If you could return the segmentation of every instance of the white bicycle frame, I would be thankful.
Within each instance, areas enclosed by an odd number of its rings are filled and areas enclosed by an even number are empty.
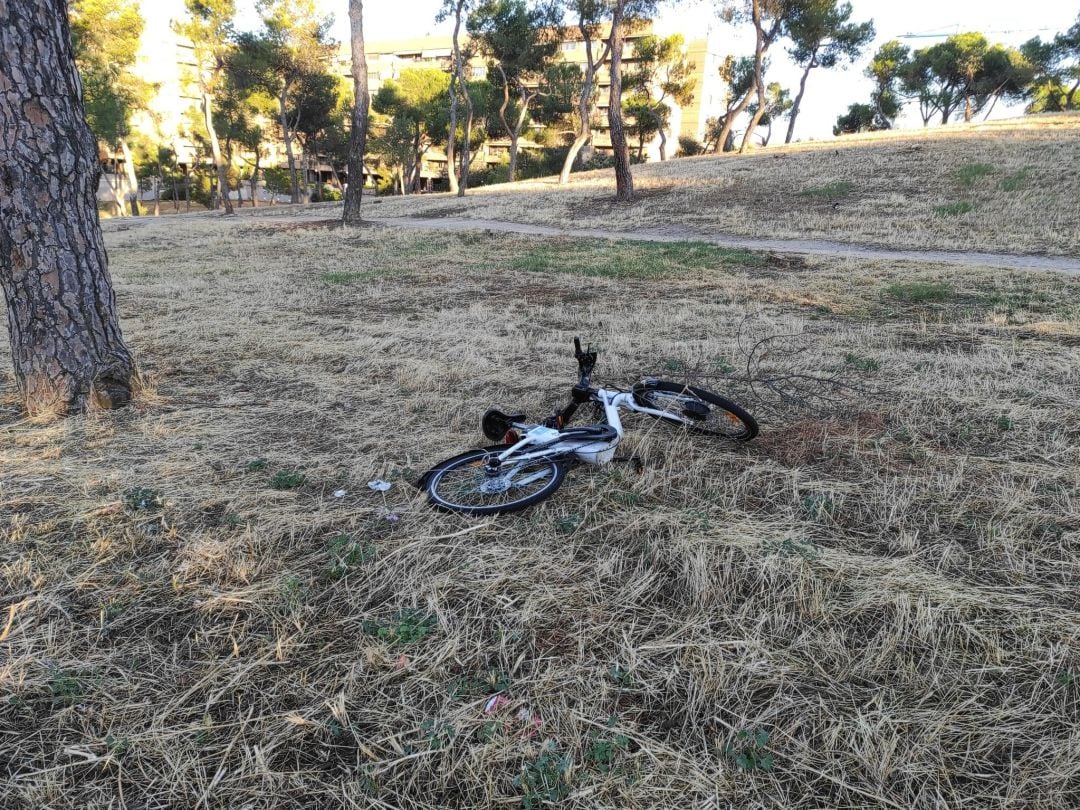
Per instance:
[[[669,419],[678,418],[669,411],[663,411],[643,406],[636,402],[631,392],[605,389],[595,390],[594,400],[604,408],[607,424],[616,430],[616,437],[608,442],[585,437],[578,438],[567,437],[559,430],[529,423],[511,423],[514,428],[522,432],[522,438],[497,456],[498,464],[527,462],[534,459],[573,455],[581,461],[592,464],[603,464],[611,461],[624,433],[619,411],[623,409]],[[536,477],[531,475],[527,480],[515,482],[519,486],[525,486]],[[548,473],[543,471],[535,475],[542,477]]]

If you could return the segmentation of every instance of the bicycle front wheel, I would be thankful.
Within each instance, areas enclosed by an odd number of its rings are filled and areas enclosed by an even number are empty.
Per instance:
[[[542,458],[521,462],[506,461],[493,475],[487,468],[488,461],[509,446],[498,446],[475,450],[441,462],[424,476],[424,485],[429,501],[438,508],[463,514],[486,515],[519,511],[550,497],[560,486],[567,472],[567,463],[555,458]]]
[[[753,417],[739,405],[706,389],[666,381],[646,380],[636,384],[633,389],[634,401],[639,405],[663,413],[650,415],[665,421],[682,425],[694,432],[733,439],[739,441],[749,441],[758,434],[759,428]]]

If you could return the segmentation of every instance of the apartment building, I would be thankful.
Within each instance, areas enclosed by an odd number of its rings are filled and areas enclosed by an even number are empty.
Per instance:
[[[722,114],[725,90],[718,71],[730,44],[728,32],[725,28],[713,27],[696,37],[685,34],[685,57],[694,65],[693,76],[695,83],[694,100],[683,108],[673,105],[670,131],[666,133],[673,152],[679,136],[689,136],[701,141],[704,137],[707,119]],[[448,36],[429,36],[415,39],[369,42],[366,46],[369,87],[374,94],[385,81],[397,78],[403,70],[412,67],[432,67],[449,71],[452,66],[452,39]],[[594,147],[602,152],[611,150],[606,121],[609,102],[610,76],[606,65],[597,73],[599,121],[595,130]],[[669,35],[677,31],[670,21],[660,21],[643,27],[627,35],[624,50],[624,72],[632,71],[635,61],[635,41],[648,34]],[[559,57],[562,62],[577,65],[584,71],[587,63],[586,48],[576,28],[569,28],[560,47]],[[467,70],[472,78],[484,78],[487,74],[487,61],[482,57],[472,57]],[[336,64],[341,75],[350,75],[351,55],[346,47],[337,55]],[[646,148],[651,160],[659,159],[659,140],[659,136]],[[497,140],[487,145],[498,156],[507,144]],[[463,47],[468,39],[463,36]]]

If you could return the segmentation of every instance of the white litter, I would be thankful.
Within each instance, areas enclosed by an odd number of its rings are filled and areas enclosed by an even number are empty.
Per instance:
[[[380,479],[378,479],[368,482],[368,486],[372,491],[385,492],[391,489],[392,485],[391,483]]]
[[[347,494],[345,489],[339,489],[332,494],[336,498],[343,498]]]

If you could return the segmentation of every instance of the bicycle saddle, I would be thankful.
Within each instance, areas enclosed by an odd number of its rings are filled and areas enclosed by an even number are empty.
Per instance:
[[[515,422],[520,423],[524,422],[526,418],[525,413],[513,414],[506,414],[495,408],[487,410],[482,418],[481,425],[484,436],[493,441],[502,441]]]

